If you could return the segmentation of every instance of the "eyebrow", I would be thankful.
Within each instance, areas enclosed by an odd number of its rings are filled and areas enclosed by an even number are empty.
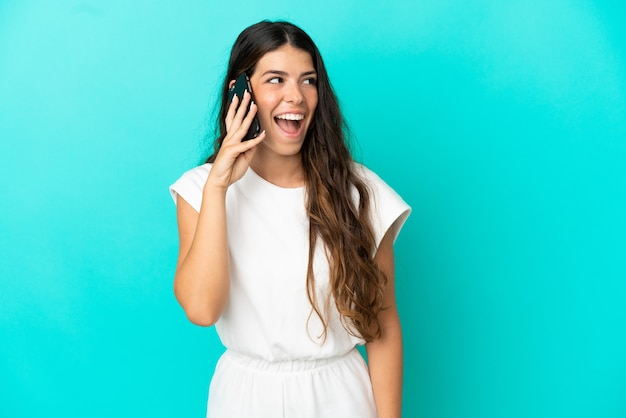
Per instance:
[[[269,70],[265,72],[264,71],[263,76],[272,74],[275,75],[283,76],[287,76],[289,75],[287,72],[278,70]],[[301,73],[299,77],[303,77],[311,75],[317,75],[317,74],[315,70],[312,70]]]

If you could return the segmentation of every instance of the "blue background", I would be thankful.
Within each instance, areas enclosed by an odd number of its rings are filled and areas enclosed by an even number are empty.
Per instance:
[[[0,417],[203,417],[207,387],[221,347],[213,330],[190,325],[172,295],[172,280],[177,250],[175,211],[166,188],[185,170],[197,164],[206,153],[206,136],[230,46],[241,29],[263,18],[290,19],[308,31],[320,47],[356,139],[356,157],[375,170],[411,204],[414,210],[397,243],[397,285],[405,335],[406,363],[404,416],[441,418],[562,417],[625,417],[626,413],[626,60],[625,7],[621,1],[482,1],[410,0],[373,4],[357,1],[300,3],[280,1],[238,2],[238,8],[218,1],[0,1],[0,9],[0,349]]]

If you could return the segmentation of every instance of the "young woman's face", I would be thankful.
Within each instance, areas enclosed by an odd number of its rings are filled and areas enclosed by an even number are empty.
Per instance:
[[[317,82],[317,75],[314,69],[311,55],[306,51],[286,45],[267,53],[257,62],[254,74],[250,78],[251,86],[258,109],[258,116],[261,126],[266,132],[266,138],[262,145],[264,149],[282,155],[294,155],[299,153],[314,114],[318,101]]]

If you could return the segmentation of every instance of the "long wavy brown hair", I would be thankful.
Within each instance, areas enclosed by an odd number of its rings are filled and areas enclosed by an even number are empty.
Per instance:
[[[225,118],[227,110],[227,92],[229,82],[245,71],[250,76],[254,73],[256,64],[262,56],[285,45],[289,45],[310,53],[317,75],[318,104],[301,150],[301,155],[306,185],[306,206],[310,222],[308,267],[307,272],[307,294],[314,311],[323,323],[322,341],[326,337],[328,328],[328,308],[331,298],[325,301],[322,310],[317,299],[313,261],[318,239],[322,240],[330,269],[329,283],[331,294],[345,328],[348,332],[369,342],[379,338],[381,334],[379,314],[383,308],[383,291],[388,279],[374,261],[376,246],[370,218],[370,192],[366,184],[355,172],[355,165],[348,146],[345,133],[347,129],[320,53],[313,41],[303,30],[288,22],[280,21],[274,22],[262,21],[247,28],[239,35],[232,48],[227,71],[222,87],[220,110],[216,124],[219,128],[212,155],[206,161],[213,163],[226,133]]]

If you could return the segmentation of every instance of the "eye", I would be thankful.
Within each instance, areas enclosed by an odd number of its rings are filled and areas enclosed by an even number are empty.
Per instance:
[[[309,77],[304,80],[303,83],[307,85],[316,85],[317,83],[317,79],[314,77]]]
[[[281,77],[273,77],[268,80],[268,83],[274,84],[278,84],[282,82],[283,81]]]

